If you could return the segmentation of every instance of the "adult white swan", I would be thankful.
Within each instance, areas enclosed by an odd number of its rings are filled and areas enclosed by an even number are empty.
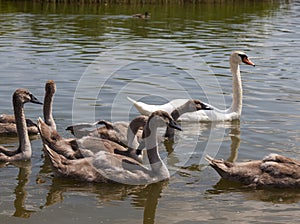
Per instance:
[[[248,57],[244,52],[236,51],[231,54],[230,59],[230,67],[233,77],[233,97],[231,107],[225,110],[221,110],[213,106],[207,104],[209,108],[213,108],[213,110],[201,110],[189,113],[186,113],[180,116],[179,120],[184,121],[229,121],[239,119],[241,115],[242,109],[242,96],[243,98],[242,84],[240,72],[240,66],[239,66],[242,62],[249,65],[256,66]],[[169,102],[163,105],[152,105],[141,102],[138,102],[128,97],[129,100],[133,103],[136,108],[141,114],[148,115],[157,110],[163,110],[170,113],[176,108],[180,106],[185,103],[189,99],[176,99]]]

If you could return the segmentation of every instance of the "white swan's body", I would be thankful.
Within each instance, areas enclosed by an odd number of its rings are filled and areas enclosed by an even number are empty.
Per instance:
[[[168,126],[174,128],[181,130],[181,129],[175,122],[170,115],[163,111],[157,111],[152,113],[145,126],[144,133],[145,140],[150,167],[148,168],[136,161],[128,157],[111,153],[107,151],[100,151],[91,157],[71,160],[59,154],[54,150],[48,144],[44,142],[45,151],[49,156],[53,170],[57,175],[87,182],[115,182],[133,185],[147,184],[164,180],[169,178],[170,176],[168,169],[160,157],[158,152],[156,135],[158,127]]]
[[[225,110],[221,110],[211,105],[207,104],[207,106],[212,108],[214,110],[201,110],[190,113],[186,113],[179,117],[179,121],[191,121],[193,122],[198,121],[229,121],[239,119],[241,115],[242,109],[242,99],[243,95],[241,78],[239,64],[243,63],[254,66],[254,63],[249,60],[247,55],[243,52],[236,51],[231,54],[230,59],[230,67],[233,77],[233,97],[231,107]],[[128,97],[128,100],[130,100],[141,114],[148,115],[152,112],[158,110],[163,110],[170,113],[176,108],[177,108],[188,101],[188,99],[177,99],[173,100],[168,103],[161,105],[152,105],[141,102],[138,102]]]
[[[24,89],[18,89],[14,92],[13,96],[13,100],[14,114],[16,125],[17,133],[19,140],[19,147],[15,150],[10,150],[0,146],[0,161],[10,162],[12,161],[29,160],[31,157],[32,152],[29,138],[27,130],[26,120],[24,110],[24,104],[28,102],[34,103],[37,104],[43,104],[36,99],[28,90]]]

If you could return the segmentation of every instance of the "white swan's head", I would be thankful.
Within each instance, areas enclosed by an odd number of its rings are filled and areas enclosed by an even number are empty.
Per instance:
[[[236,51],[232,53],[230,57],[230,62],[235,64],[239,64],[244,63],[250,65],[255,66],[255,65],[249,58],[246,53],[245,53],[241,51]]]
[[[180,109],[181,109],[185,112],[193,112],[199,110],[210,110],[214,109],[210,107],[204,103],[199,100],[190,100],[188,101],[184,104],[182,105]]]

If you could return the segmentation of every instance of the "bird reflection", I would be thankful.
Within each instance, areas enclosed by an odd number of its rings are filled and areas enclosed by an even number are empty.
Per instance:
[[[137,208],[144,208],[144,215],[143,222],[148,224],[155,223],[155,215],[157,206],[163,187],[167,185],[167,181],[155,183],[145,186],[131,186],[119,184],[103,184],[85,183],[74,181],[66,180],[59,178],[54,177],[49,191],[47,195],[46,200],[45,206],[41,207],[42,208],[47,207],[54,204],[63,202],[64,198],[63,195],[64,193],[73,191],[78,192],[87,192],[88,194],[95,195],[96,193],[96,197],[101,203],[115,201],[123,201],[130,196],[132,200],[131,204]]]
[[[25,161],[22,161],[18,162],[12,162],[11,164],[19,168],[19,171],[17,179],[18,181],[17,185],[14,191],[15,197],[14,203],[15,211],[13,215],[13,216],[21,218],[28,218],[32,215],[31,214],[35,212],[34,210],[27,209],[25,203],[27,195],[26,186],[28,183],[31,172],[31,162],[29,161],[23,162]],[[1,164],[4,166],[4,163]]]
[[[147,185],[137,185],[139,186],[131,185],[127,185],[112,183],[104,184],[86,183],[68,179],[68,180],[62,178],[56,177],[51,177],[51,184],[48,191],[44,205],[39,208],[43,209],[57,203],[62,203],[64,199],[64,194],[70,192],[86,192],[94,197],[95,195],[100,204],[107,203],[113,201],[123,201],[130,197],[132,201],[131,200],[131,204],[136,208],[144,208],[144,215],[143,222],[148,224],[155,223],[155,215],[158,202],[162,191],[164,187],[168,186],[168,181],[164,181]],[[49,162],[47,158],[45,158],[45,161],[42,166],[38,175],[40,180],[47,181],[47,176],[52,173],[49,170]]]
[[[240,146],[240,121],[238,120],[231,122],[230,128],[230,132],[229,134],[231,139],[231,143],[230,150],[231,148],[231,153],[228,159],[226,160],[229,162],[233,162],[237,160],[238,154],[238,150]]]
[[[14,192],[16,196],[16,198],[14,202],[15,210],[15,214],[14,212],[13,216],[18,217],[25,218],[29,218],[35,211],[27,209],[26,208],[25,201],[27,196],[27,192],[25,188],[26,184],[28,183],[31,172],[31,164],[30,162],[26,162],[23,166],[19,168],[18,181],[18,183],[16,187]]]
[[[143,223],[146,224],[150,224],[155,223],[155,218],[156,210],[158,202],[158,197],[159,199],[163,188],[163,187],[167,185],[167,181],[163,181],[165,182],[160,182],[152,184],[148,186],[149,192],[148,190],[147,202],[145,205],[144,212],[144,216]]]
[[[230,146],[230,152],[229,156],[227,160],[232,162],[236,160],[238,156],[238,150],[240,146],[241,139],[240,138],[240,121],[236,120],[231,122],[203,122],[198,124],[192,123],[188,123],[183,126],[185,132],[182,133],[174,139],[169,139],[164,141],[164,145],[168,153],[169,159],[168,165],[173,166],[177,168],[180,167],[180,170],[176,170],[178,174],[184,176],[190,176],[192,172],[200,171],[206,166],[204,162],[204,157],[206,154],[205,150],[216,149],[209,145],[209,141],[213,142],[213,146],[217,145],[221,145],[224,140],[224,133],[229,132],[228,137],[229,135],[231,143]],[[189,152],[189,158],[185,157],[186,161],[183,165],[183,158],[182,154],[176,153],[176,146],[180,149],[186,149],[190,150],[187,154],[187,156]],[[219,148],[214,152],[217,153]],[[175,154],[174,152],[175,147]]]
[[[169,156],[174,150],[174,139],[165,139],[163,143],[168,154]]]
[[[246,187],[242,184],[234,182],[221,178],[219,182],[215,185],[214,184],[213,189],[207,190],[207,193],[214,195],[219,194],[237,192],[244,195],[246,201],[247,200],[253,200],[258,201],[269,202],[277,204],[289,204],[296,203],[300,201],[300,189],[288,189],[290,190],[282,189],[274,189],[270,188],[266,189],[254,189]]]

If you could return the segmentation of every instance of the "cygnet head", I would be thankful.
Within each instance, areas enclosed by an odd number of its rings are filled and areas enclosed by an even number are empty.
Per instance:
[[[15,103],[22,104],[29,102],[37,104],[43,104],[34,96],[33,95],[30,91],[26,89],[20,88],[15,91],[13,95],[13,100]]]
[[[236,64],[241,64],[242,62],[249,65],[255,66],[255,65],[249,58],[246,53],[245,53],[241,51],[236,51],[232,53],[230,57],[230,62]]]
[[[167,112],[160,110],[153,112],[149,117],[147,124],[150,129],[153,127],[163,127],[168,126],[168,127],[176,129],[182,131],[182,129],[173,119]]]
[[[55,91],[56,91],[56,87],[55,82],[54,80],[48,80],[45,85],[45,92],[50,95],[54,95]]]

